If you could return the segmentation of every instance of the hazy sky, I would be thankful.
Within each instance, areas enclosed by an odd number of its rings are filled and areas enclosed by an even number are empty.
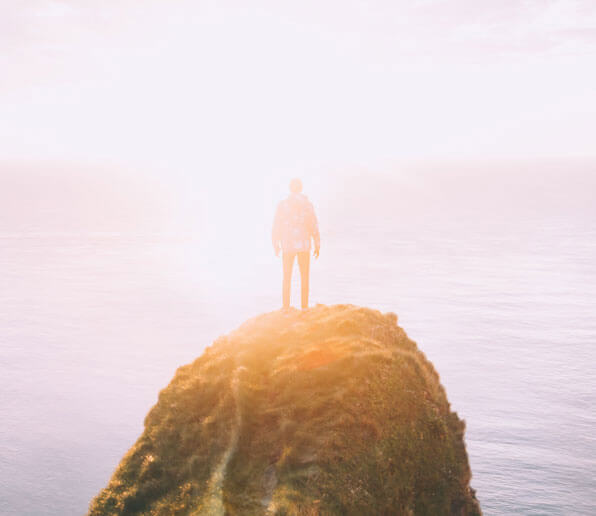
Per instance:
[[[122,162],[180,170],[209,170],[224,174],[232,170],[262,171],[303,169],[323,163],[348,164],[382,163],[400,159],[436,157],[520,157],[593,155],[596,130],[596,2],[592,0],[507,0],[307,1],[295,2],[265,1],[0,0],[0,159],[41,159]]]

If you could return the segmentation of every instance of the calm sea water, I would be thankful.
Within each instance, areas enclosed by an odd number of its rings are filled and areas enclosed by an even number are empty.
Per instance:
[[[453,407],[467,423],[466,439],[473,475],[472,483],[486,515],[596,515],[596,315],[596,211],[593,206],[594,170],[570,177],[564,169],[547,176],[533,174],[473,180],[465,176],[398,181],[363,176],[336,183],[325,194],[315,195],[324,243],[321,258],[312,266],[312,302],[358,304],[398,313],[400,323],[432,361],[439,372]],[[269,227],[255,231],[263,236],[255,256],[232,246],[221,255],[210,254],[204,238],[86,232],[9,231],[0,235],[2,282],[0,299],[0,513],[4,515],[83,515],[91,499],[107,482],[119,460],[142,431],[143,418],[178,366],[194,359],[216,336],[229,331],[248,317],[279,307],[281,265],[268,251]]]

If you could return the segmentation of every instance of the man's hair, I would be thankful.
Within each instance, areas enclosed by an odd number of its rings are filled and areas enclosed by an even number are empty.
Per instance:
[[[297,178],[293,178],[290,182],[289,188],[292,193],[301,193],[302,191],[303,186],[301,180]]]

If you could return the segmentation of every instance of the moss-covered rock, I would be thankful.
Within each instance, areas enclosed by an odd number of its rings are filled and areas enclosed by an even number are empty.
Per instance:
[[[171,515],[175,514],[238,515],[280,514],[295,515],[480,515],[480,508],[469,485],[470,473],[463,437],[465,424],[452,412],[434,367],[398,325],[395,315],[347,305],[328,307],[320,305],[307,311],[272,312],[250,320],[232,333],[219,339],[191,364],[179,368],[171,384],[160,393],[159,400],[146,417],[144,433],[122,460],[109,483],[91,503],[89,515],[126,514]]]

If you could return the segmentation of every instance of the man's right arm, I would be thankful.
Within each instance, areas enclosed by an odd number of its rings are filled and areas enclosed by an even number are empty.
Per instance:
[[[311,203],[310,209],[311,207],[311,221],[310,225],[311,229],[311,235],[313,239],[314,243],[314,256],[318,259],[320,247],[320,237],[318,225],[318,221],[315,213],[314,208]]]

